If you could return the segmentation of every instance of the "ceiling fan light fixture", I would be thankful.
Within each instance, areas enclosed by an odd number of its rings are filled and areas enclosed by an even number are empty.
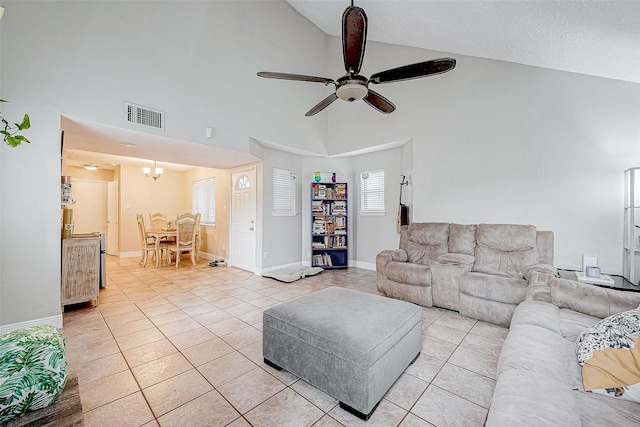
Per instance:
[[[369,90],[369,83],[374,84],[388,83],[420,78],[447,72],[455,67],[455,59],[447,58],[426,61],[399,67],[376,73],[368,79],[359,73],[365,52],[368,22],[364,9],[354,6],[352,0],[350,5],[345,9],[342,19],[342,45],[344,65],[346,74],[336,80],[320,77],[297,74],[274,72],[259,72],[257,76],[266,78],[323,83],[327,86],[331,83],[335,84],[336,90],[309,110],[304,116],[310,117],[318,113],[338,99],[348,102],[363,100],[367,104],[381,113],[386,114],[392,113],[396,108],[393,103],[373,90]]]
[[[339,86],[336,91],[337,96],[341,99],[348,102],[352,102],[363,99],[367,95],[368,91],[367,86],[359,82],[347,82]]]

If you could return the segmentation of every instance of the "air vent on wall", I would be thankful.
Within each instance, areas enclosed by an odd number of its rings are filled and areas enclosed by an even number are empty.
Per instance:
[[[125,102],[125,120],[132,123],[148,126],[164,130],[164,112],[151,109],[137,105]]]

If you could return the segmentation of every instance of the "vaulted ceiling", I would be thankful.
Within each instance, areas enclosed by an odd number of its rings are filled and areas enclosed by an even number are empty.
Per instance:
[[[562,1],[552,0],[534,1],[498,0],[484,1],[452,0],[356,0],[354,5],[364,9],[368,17],[368,40],[517,63],[632,82],[640,83],[640,1],[616,1],[610,0],[588,1]],[[342,12],[350,4],[350,0],[287,0],[296,10],[327,34],[340,37]]]

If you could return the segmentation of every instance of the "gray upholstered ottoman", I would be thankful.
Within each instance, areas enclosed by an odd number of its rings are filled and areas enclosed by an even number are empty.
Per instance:
[[[278,369],[283,368],[339,400],[342,408],[366,420],[371,415],[386,392],[421,351],[422,339],[422,311],[419,306],[402,301],[337,287],[331,287],[278,305],[265,310],[263,316],[263,354],[265,363]]]

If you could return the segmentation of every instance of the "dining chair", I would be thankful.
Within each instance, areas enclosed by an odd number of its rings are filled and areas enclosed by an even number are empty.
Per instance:
[[[150,219],[150,223],[151,229],[167,229],[168,223],[168,218],[166,214],[158,212],[149,214]],[[173,243],[176,241],[174,237],[163,236],[160,243],[163,244],[165,241]]]
[[[150,225],[151,229],[166,229],[168,221],[167,216],[166,214],[157,212],[158,213],[152,213],[149,215],[150,219]]]
[[[201,243],[202,242],[201,229],[200,223],[201,217],[201,213],[197,213],[196,215],[197,219],[197,223],[198,225],[196,230],[195,241],[195,253],[196,261],[200,261],[199,255]]]
[[[145,229],[144,219],[142,215],[136,212],[136,216],[140,239],[142,251],[142,256],[139,264],[145,267],[148,259],[148,253],[151,252],[155,257],[156,251],[155,242],[150,240],[147,236],[146,227]]]
[[[192,265],[196,265],[196,238],[200,220],[200,214],[185,213],[179,216],[176,221],[176,242],[168,247],[169,252],[168,257],[169,263],[171,259],[171,254],[175,253],[176,257],[176,269],[178,268],[181,256],[185,252],[189,252],[191,256]]]

